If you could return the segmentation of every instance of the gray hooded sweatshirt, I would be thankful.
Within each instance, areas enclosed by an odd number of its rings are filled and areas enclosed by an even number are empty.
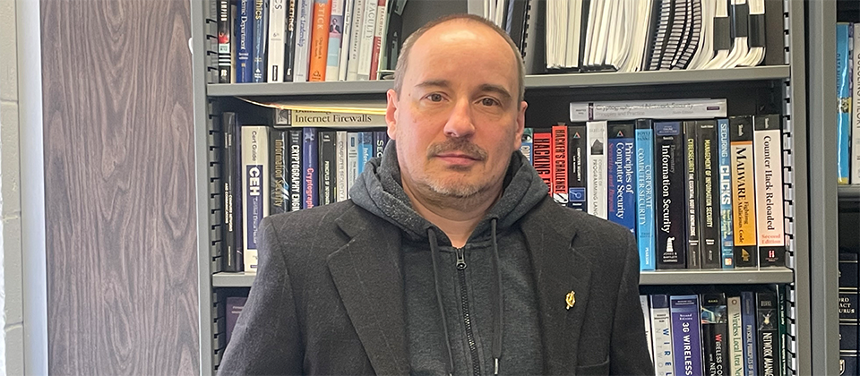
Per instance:
[[[541,342],[535,285],[527,247],[519,226],[519,220],[547,196],[548,188],[522,154],[514,151],[505,177],[503,194],[481,220],[463,248],[454,248],[446,235],[414,210],[402,187],[395,143],[391,140],[382,157],[371,160],[350,191],[351,198],[359,206],[397,226],[402,232],[401,254],[403,268],[409,362],[414,375],[492,375],[498,362],[498,372],[509,375],[539,374],[542,370]]]

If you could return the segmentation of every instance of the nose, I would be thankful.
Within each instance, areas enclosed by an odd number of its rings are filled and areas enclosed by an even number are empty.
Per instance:
[[[459,100],[449,115],[448,121],[446,122],[444,130],[446,136],[457,138],[469,137],[474,133],[475,129],[472,119],[472,113],[469,101],[464,99],[465,100]]]

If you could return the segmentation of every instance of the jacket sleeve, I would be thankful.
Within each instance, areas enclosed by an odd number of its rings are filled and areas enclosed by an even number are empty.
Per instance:
[[[218,375],[282,375],[302,373],[303,346],[297,321],[296,308],[284,255],[283,245],[279,242],[272,221],[267,218],[261,222],[259,245],[258,271],[250,291],[249,297],[237,322],[230,342],[219,366]]]
[[[611,339],[610,374],[615,375],[654,375],[654,369],[649,350],[644,327],[644,317],[639,298],[639,257],[637,245],[632,234],[628,232],[627,241],[627,247],[624,260],[622,279],[620,285],[620,291],[617,299]]]

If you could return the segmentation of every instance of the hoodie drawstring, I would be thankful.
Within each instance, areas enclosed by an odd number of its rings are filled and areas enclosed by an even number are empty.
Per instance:
[[[493,314],[493,327],[492,354],[494,362],[494,375],[499,375],[499,364],[502,352],[503,322],[504,307],[503,303],[502,280],[502,274],[499,266],[500,260],[497,241],[497,218],[491,218],[491,234],[493,246],[493,252],[492,267],[496,276],[496,282],[492,292]],[[439,275],[439,266],[440,253],[437,242],[435,232],[429,227],[427,231],[430,245],[437,304],[440,312],[442,329],[444,335],[445,345],[448,355],[447,372],[448,376],[453,374],[453,354],[451,348],[447,323],[441,292],[441,285]]]

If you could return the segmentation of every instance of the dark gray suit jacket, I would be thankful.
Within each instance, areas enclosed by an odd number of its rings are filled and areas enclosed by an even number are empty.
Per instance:
[[[409,374],[405,325],[404,288],[400,252],[400,232],[395,226],[347,201],[263,219],[260,237],[261,242],[258,274],[219,369],[219,375],[250,374],[322,374],[327,375],[388,374]],[[520,226],[528,245],[538,297],[544,374],[606,375],[653,375],[638,295],[639,263],[635,240],[627,229],[578,211],[561,208],[548,197],[522,219]],[[565,298],[573,290],[576,303],[568,310]]]

